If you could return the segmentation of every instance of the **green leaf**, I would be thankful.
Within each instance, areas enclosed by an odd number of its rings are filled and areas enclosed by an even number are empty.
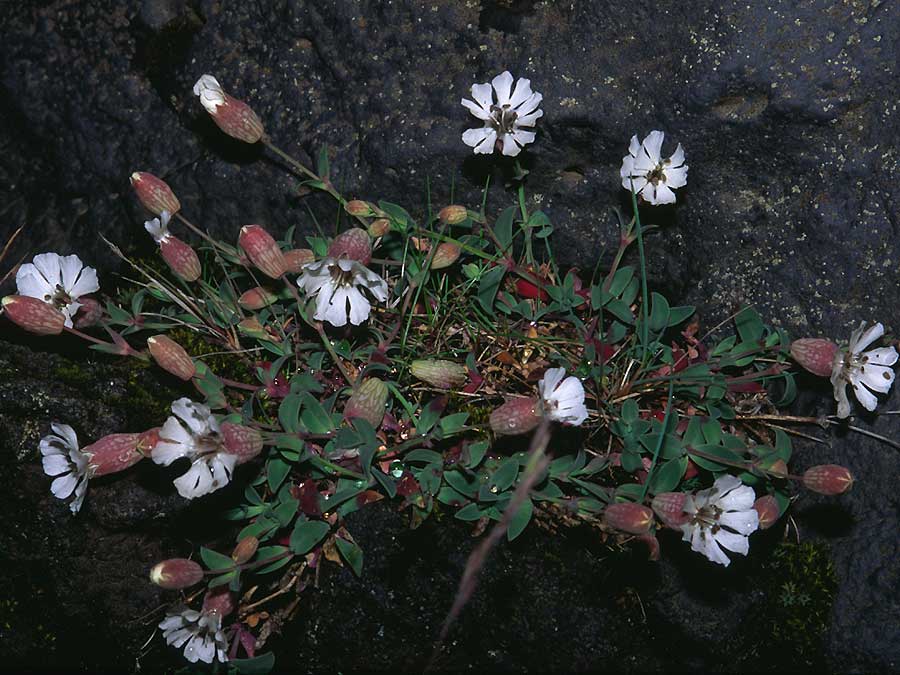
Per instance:
[[[513,238],[513,221],[518,207],[510,206],[503,211],[498,218],[493,229],[501,248],[498,252],[505,255],[509,253]]]
[[[475,503],[470,503],[456,512],[455,517],[460,520],[467,521],[472,521],[477,520],[484,516],[485,512],[479,504]]]
[[[629,325],[634,324],[634,316],[630,308],[630,304],[618,299],[614,299],[605,305],[604,309],[622,322]]]
[[[357,578],[361,575],[363,563],[363,551],[356,543],[348,541],[339,537],[335,539],[336,546],[341,556],[350,566]]]
[[[235,564],[232,558],[205,547],[201,547],[200,552],[201,558],[206,566],[213,571],[230,569],[234,568]]]
[[[410,452],[404,456],[404,461],[408,462],[443,463],[443,456],[435,451],[426,449],[417,449]]]
[[[643,466],[641,455],[637,452],[626,449],[621,454],[621,465],[623,470],[629,473],[636,471],[642,468]]]
[[[656,469],[650,484],[650,491],[655,494],[673,491],[679,484],[687,469],[688,463],[687,457],[681,457],[664,463]]]
[[[619,297],[631,282],[633,280],[635,273],[635,268],[632,266],[624,266],[619,269],[614,276],[609,289],[610,296]]]
[[[722,442],[722,430],[720,424],[714,420],[709,420],[702,423],[701,429],[706,442],[706,443],[715,445]]]
[[[370,470],[372,475],[381,486],[389,498],[394,498],[397,493],[396,487],[397,485],[396,480],[392,477],[375,468]]]
[[[494,302],[499,288],[503,278],[506,273],[506,267],[501,264],[491,268],[484,273],[480,278],[477,298],[479,303],[486,313],[492,314]]]
[[[290,550],[285,546],[278,545],[274,546],[260,547],[257,552],[255,557],[256,561],[260,561],[275,557],[284,553]],[[293,556],[287,556],[254,570],[254,574],[263,574],[271,572],[286,566],[293,558]]]
[[[318,153],[317,170],[319,177],[323,179],[328,179],[330,169],[328,149],[327,145],[323,145]]]
[[[630,483],[618,486],[615,492],[616,497],[622,497],[632,501],[636,501],[640,500],[643,493],[643,486],[639,484]]]
[[[670,308],[668,323],[669,326],[677,326],[686,320],[695,313],[695,306],[678,306]]]
[[[648,322],[649,330],[655,333],[661,333],[669,326],[669,313],[670,311],[669,304],[665,297],[658,293],[654,292],[652,294],[651,309]]]
[[[473,469],[479,465],[483,459],[489,447],[489,443],[486,441],[481,441],[468,445],[468,451],[469,459],[466,465],[466,468]]]
[[[470,498],[475,498],[478,490],[478,485],[477,481],[471,480],[466,477],[459,471],[446,471],[443,475],[443,479],[447,484],[460,493]]]
[[[381,210],[385,212],[394,223],[400,231],[405,231],[409,223],[412,222],[412,218],[406,210],[400,206],[391,202],[379,201],[378,204]]]
[[[301,415],[301,420],[306,429],[311,433],[316,434],[322,434],[331,432],[335,429],[331,416],[325,409],[318,400],[308,394],[303,394],[302,399],[303,411]]]
[[[276,455],[268,460],[266,467],[267,482],[270,490],[276,492],[290,471],[291,465],[280,457]]]
[[[507,532],[508,541],[512,541],[522,533],[531,519],[533,512],[533,504],[530,498],[526,498],[511,518]]]
[[[520,465],[517,457],[510,457],[504,461],[491,477],[491,486],[497,490],[491,490],[496,494],[503,492],[514,483],[518,475]]]
[[[308,552],[326,536],[331,527],[326,523],[321,521],[306,521],[298,520],[291,534],[289,544],[292,551],[298,555],[302,555]]]
[[[792,453],[792,444],[788,435],[783,431],[779,429],[776,429],[775,438],[775,451],[778,457],[786,463],[790,461]]]
[[[663,443],[660,449],[660,457],[667,459],[677,458],[683,456],[685,451],[682,445],[682,439],[670,433],[665,435]],[[660,433],[651,433],[641,436],[639,440],[647,451],[654,453],[660,440]]]
[[[279,407],[278,412],[278,418],[283,430],[289,433],[296,433],[299,429],[299,412],[302,400],[301,396],[295,393],[291,393],[286,396]]]
[[[782,374],[784,383],[784,392],[778,400],[772,403],[777,407],[784,407],[790,405],[796,397],[797,393],[797,387],[794,375],[794,373],[787,372]]]
[[[449,436],[458,432],[465,427],[469,414],[465,412],[450,414],[440,420],[440,427],[445,437]]]
[[[233,570],[224,574],[213,577],[208,583],[208,588],[213,588],[228,584],[229,584],[239,576],[239,570]]]
[[[742,342],[751,342],[755,343],[762,339],[765,328],[760,316],[755,310],[750,307],[746,307],[739,312],[735,318],[735,323],[738,334]]]
[[[694,449],[709,455],[720,458],[728,462],[742,462],[742,457],[730,449],[717,445],[702,445]],[[715,472],[720,471],[731,466],[730,464],[723,464],[689,452],[690,459],[700,467]]]
[[[620,418],[622,422],[629,426],[633,425],[636,420],[637,422],[639,415],[639,408],[637,402],[633,399],[627,399],[622,405],[620,414]]]
[[[267,675],[274,667],[275,661],[275,657],[274,653],[271,652],[251,658],[241,659],[229,659],[228,664],[230,671],[232,667],[237,675]]]

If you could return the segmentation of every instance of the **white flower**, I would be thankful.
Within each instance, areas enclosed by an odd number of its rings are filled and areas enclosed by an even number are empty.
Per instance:
[[[16,281],[19,295],[33,297],[52,305],[66,316],[65,325],[71,328],[73,324],[72,318],[81,306],[77,298],[99,290],[99,285],[96,270],[90,267],[85,267],[78,255],[61,256],[55,253],[49,252],[35,256],[33,262],[21,265],[16,273]]]
[[[523,146],[534,141],[536,135],[531,129],[544,112],[538,108],[543,96],[531,90],[530,80],[521,77],[516,83],[515,89],[512,91],[513,77],[509,72],[505,71],[493,79],[491,83],[475,84],[471,86],[471,94],[474,100],[462,99],[461,103],[476,117],[484,121],[484,127],[465,131],[462,137],[463,142],[473,148],[475,153],[488,154],[493,152],[498,141],[500,141],[502,155],[515,156],[519,154]]]
[[[224,91],[216,78],[208,74],[204,74],[195,84],[193,88],[193,93],[199,97],[202,104],[209,114],[216,115],[217,107],[225,104],[226,100],[226,96]]]
[[[202,496],[227,485],[230,481],[238,456],[225,452],[218,421],[207,406],[193,402],[186,398],[182,398],[172,403],[171,409],[175,416],[170,416],[160,430],[159,439],[151,454],[153,462],[167,466],[179,458],[185,457],[191,460],[191,468],[184,474],[173,481],[181,496],[190,499]]]
[[[53,433],[42,438],[39,445],[45,474],[56,477],[51,484],[51,491],[58,499],[66,499],[74,493],[75,498],[68,506],[73,513],[77,513],[83,504],[89,479],[89,464],[90,456],[80,450],[76,433],[69,425],[53,423],[51,426]]]
[[[306,264],[296,283],[309,295],[316,295],[316,311],[313,318],[318,321],[326,321],[337,327],[344,326],[348,320],[354,325],[359,325],[367,319],[370,313],[371,305],[361,289],[367,289],[376,300],[383,302],[387,300],[388,290],[386,282],[379,276],[357,261],[343,258],[339,259],[328,257],[320,261]]]
[[[844,419],[850,415],[850,405],[845,386],[850,385],[858,401],[869,411],[874,411],[877,404],[877,397],[871,392],[888,393],[896,376],[892,367],[898,361],[898,353],[892,346],[872,349],[862,353],[865,348],[883,336],[884,328],[880,321],[866,330],[864,321],[851,335],[847,351],[835,353],[830,380],[834,388],[834,397],[838,404],[837,416]]]
[[[217,612],[199,611],[186,609],[176,614],[168,613],[165,619],[158,624],[168,645],[178,648],[185,644],[184,653],[185,658],[192,663],[199,661],[210,663],[217,659],[221,662],[228,662],[227,652],[228,644],[221,626],[221,617]]]
[[[623,188],[640,193],[644,200],[653,205],[674,203],[676,199],[673,189],[685,186],[688,168],[684,163],[684,152],[680,143],[672,156],[665,160],[661,159],[661,148],[665,134],[660,131],[652,131],[640,144],[636,135],[631,138],[628,155],[624,157],[620,172]]]
[[[161,243],[167,240],[170,236],[167,226],[171,218],[169,211],[163,210],[160,215],[160,217],[145,221],[144,226],[147,232],[150,233],[156,243]]]
[[[755,497],[754,489],[743,485],[739,479],[730,475],[723,475],[716,480],[711,488],[686,496],[683,509],[688,516],[688,521],[682,527],[684,541],[690,541],[692,550],[703,554],[711,561],[727,566],[731,563],[721,547],[746,556],[749,550],[748,536],[759,528],[758,512],[753,508]]]
[[[584,402],[585,396],[583,385],[577,377],[573,376],[563,379],[565,375],[565,368],[551,368],[546,371],[543,378],[539,383],[539,389],[542,400],[544,412],[553,420],[570,425],[579,426],[587,419],[588,413]]]

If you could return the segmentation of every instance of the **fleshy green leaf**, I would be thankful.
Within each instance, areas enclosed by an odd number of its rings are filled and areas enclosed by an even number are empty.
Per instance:
[[[289,543],[291,549],[295,554],[300,555],[306,554],[317,544],[322,540],[329,531],[330,527],[327,523],[320,521],[306,521],[298,520],[292,532]]]

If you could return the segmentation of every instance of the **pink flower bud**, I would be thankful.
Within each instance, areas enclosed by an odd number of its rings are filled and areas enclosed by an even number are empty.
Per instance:
[[[344,210],[349,214],[355,216],[368,216],[373,213],[371,207],[367,202],[360,200],[349,200],[344,206]]]
[[[609,504],[604,511],[605,520],[610,527],[631,534],[640,535],[649,533],[654,520],[653,510],[640,504],[627,502]]]
[[[444,222],[450,225],[458,224],[464,221],[468,217],[468,213],[466,207],[459,205],[450,205],[443,208],[439,213],[439,219]]]
[[[138,449],[140,434],[134,433],[119,433],[105,436],[96,442],[81,449],[84,453],[90,456],[89,463],[92,476],[101,476],[122,471],[129,468],[145,457]]]
[[[251,559],[258,549],[259,541],[255,536],[250,535],[242,539],[236,546],[231,555],[232,559],[239,565],[244,563]]]
[[[82,304],[75,317],[74,324],[75,328],[81,329],[93,326],[102,317],[103,311],[103,307],[98,301],[93,298],[82,296],[77,300]]]
[[[17,295],[12,295],[2,298],[2,306],[7,316],[15,323],[28,332],[39,335],[56,335],[62,332],[65,325],[66,318],[64,314],[51,305],[33,297]]]
[[[802,479],[803,485],[808,489],[821,494],[830,496],[841,494],[848,491],[852,487],[854,480],[852,474],[845,467],[830,464],[814,466],[804,472]]]
[[[153,583],[167,590],[176,590],[192,586],[202,581],[204,575],[201,566],[197,563],[191,560],[179,558],[165,560],[157,564],[150,570],[150,578]]]
[[[360,228],[352,228],[337,236],[332,242],[327,251],[327,256],[335,258],[345,258],[358,261],[366,266],[371,260],[371,240],[368,233],[364,230]]]
[[[386,384],[377,378],[368,378],[354,391],[344,408],[344,418],[348,420],[355,418],[360,418],[366,420],[376,429],[380,426],[385,414],[385,408],[388,398],[388,389]]]
[[[201,267],[199,259],[195,251],[187,244],[173,235],[169,235],[159,243],[162,256],[172,271],[187,282],[197,281],[201,274]]]
[[[799,365],[815,375],[826,377],[831,377],[833,361],[838,349],[837,345],[829,340],[820,338],[803,338],[792,342],[790,348],[791,355]]]
[[[221,425],[221,431],[226,452],[238,456],[237,464],[242,464],[254,458],[262,451],[263,441],[259,432],[253,428],[226,422]]]
[[[283,253],[287,266],[287,271],[298,274],[302,272],[302,266],[315,261],[315,254],[309,249],[293,249]]]
[[[241,333],[251,338],[258,339],[271,339],[265,328],[256,317],[252,317],[243,320],[238,324],[238,328]]]
[[[414,360],[410,366],[411,373],[415,377],[435,387],[445,389],[451,389],[459,387],[466,381],[468,373],[466,366],[448,360],[430,359]]]
[[[665,492],[655,495],[651,503],[652,508],[655,513],[666,526],[675,529],[679,529],[681,525],[687,522],[688,516],[684,511],[684,505],[687,494],[681,492]]]
[[[443,242],[438,245],[431,262],[431,269],[442,269],[448,267],[454,263],[460,256],[461,251],[460,247],[453,243],[447,242]]]
[[[225,617],[232,613],[236,608],[235,597],[229,590],[226,584],[208,590],[205,595],[202,607],[203,610],[212,613],[218,613],[220,617]]]
[[[253,224],[242,227],[238,243],[256,267],[269,277],[277,279],[287,271],[287,264],[284,255],[273,237],[259,225]]]
[[[368,234],[374,238],[382,237],[387,234],[390,228],[390,221],[385,218],[378,218],[371,223],[368,228]]]
[[[538,399],[527,398],[512,398],[491,413],[489,422],[494,433],[498,435],[514,435],[523,434],[533,430],[540,423],[541,416]]]
[[[140,433],[137,445],[137,450],[146,457],[149,457],[159,441],[160,426]]]
[[[187,352],[175,341],[165,335],[156,335],[147,339],[148,348],[152,357],[162,369],[185,381],[191,380],[196,372],[195,364]]]
[[[772,526],[780,518],[780,509],[774,496],[770,495],[766,495],[756,500],[753,506],[758,514],[759,529],[764,530]]]
[[[131,184],[139,200],[147,210],[158,216],[167,211],[173,216],[180,208],[180,203],[167,183],[152,174],[144,172],[134,172],[130,178]]]
[[[203,75],[193,87],[194,94],[199,96],[202,104],[219,128],[225,133],[239,140],[252,144],[260,140],[264,135],[264,129],[261,121],[254,111],[245,103],[226,94],[215,78],[210,75]]]
[[[278,297],[274,294],[262,287],[256,287],[243,293],[238,299],[238,303],[242,308],[250,310],[257,310],[262,309],[272,304],[277,301]]]

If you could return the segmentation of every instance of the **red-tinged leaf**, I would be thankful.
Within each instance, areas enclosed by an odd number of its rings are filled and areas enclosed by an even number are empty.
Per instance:
[[[302,512],[309,516],[320,516],[322,513],[320,506],[318,489],[314,480],[311,479],[304,482],[299,488],[297,497],[300,503],[299,507]]]
[[[397,485],[397,494],[403,497],[408,497],[421,491],[420,486],[411,473],[405,473]]]

